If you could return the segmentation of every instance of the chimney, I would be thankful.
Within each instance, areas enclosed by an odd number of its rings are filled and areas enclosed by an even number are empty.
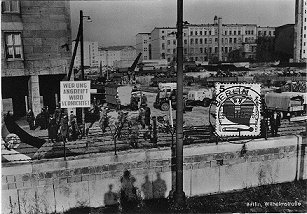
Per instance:
[[[218,19],[218,60],[221,61],[222,61],[222,31],[223,33],[222,24],[222,19],[220,16]]]

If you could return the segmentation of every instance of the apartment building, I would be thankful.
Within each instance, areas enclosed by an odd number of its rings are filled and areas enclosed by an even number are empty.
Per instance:
[[[185,60],[198,61],[225,61],[229,60],[229,56],[233,52],[239,51],[241,56],[245,59],[255,59],[256,55],[257,39],[257,33],[261,31],[260,35],[265,34],[274,36],[274,27],[259,27],[255,24],[223,24],[222,19],[215,16],[213,24],[188,24],[183,26],[183,51]],[[150,34],[151,36],[151,53],[152,59],[167,59],[169,63],[176,59],[176,33],[177,29],[174,27],[155,27]],[[141,35],[137,34],[137,44],[139,43]]]
[[[2,1],[1,25],[2,37],[1,46],[1,73],[2,105],[2,111],[13,111],[14,115],[18,117],[25,115],[28,108],[32,108],[35,115],[39,114],[43,106],[48,106],[51,111],[55,108],[56,104],[59,100],[60,86],[60,82],[67,73],[71,57],[71,38],[70,5],[68,0],[56,1],[29,1],[15,0],[13,1]]]
[[[116,68],[123,68],[130,67],[134,61],[136,57],[136,49],[132,46],[112,46],[108,47],[99,47],[100,62],[101,61],[103,66],[110,66]]]
[[[307,42],[306,44],[307,38],[307,0],[296,0],[295,9],[295,25],[294,46],[294,60],[295,62],[306,61],[307,55]]]
[[[84,41],[84,66],[93,67],[98,67],[100,63],[100,61],[99,63],[100,57],[98,49],[98,42],[86,41]],[[81,65],[81,51],[80,42],[78,45],[77,52],[74,64],[74,67],[80,67]],[[75,46],[75,42],[73,42],[72,45]]]
[[[151,34],[149,33],[138,33],[136,36],[136,52],[139,53],[141,52],[142,54],[140,61],[145,60],[150,60],[152,58],[151,53]]]

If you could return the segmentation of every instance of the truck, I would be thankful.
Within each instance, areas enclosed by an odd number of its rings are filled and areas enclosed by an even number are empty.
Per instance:
[[[163,111],[168,111],[170,108],[170,102],[169,102],[171,99],[171,104],[173,109],[176,109],[176,102],[177,84],[175,83],[160,83],[159,86],[159,90],[156,96],[156,99],[153,105],[154,105],[154,107]],[[187,94],[183,94],[184,110],[189,111],[191,111],[193,107],[189,105],[187,105]]]
[[[281,93],[269,93],[265,94],[264,100],[265,100],[266,109],[269,111],[278,111],[282,113],[282,117],[285,118],[289,118],[294,115],[295,116],[301,115],[305,113],[306,113],[306,95],[303,94],[305,93],[293,92],[283,92]]]
[[[201,105],[207,107],[211,104],[210,103],[213,99],[214,90],[211,88],[207,89],[201,89],[191,90],[188,92],[187,103],[191,104],[192,105]]]
[[[110,84],[105,86],[105,95],[106,103],[112,104],[113,105],[117,105],[119,101],[120,103],[120,105],[123,106],[129,106],[131,102],[131,98],[133,86],[127,85],[115,85],[117,84],[112,85]]]

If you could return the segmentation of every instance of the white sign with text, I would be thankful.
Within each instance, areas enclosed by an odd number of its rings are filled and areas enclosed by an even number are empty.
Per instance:
[[[80,108],[85,107],[85,108],[90,107],[90,81],[62,81],[60,82],[61,102],[61,108],[76,108],[76,107]]]

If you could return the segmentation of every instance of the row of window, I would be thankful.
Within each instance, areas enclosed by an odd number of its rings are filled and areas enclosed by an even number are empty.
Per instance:
[[[258,35],[262,35],[266,36],[267,34],[267,32],[268,32],[269,37],[270,36],[275,35],[275,31],[264,31],[258,31]]]

